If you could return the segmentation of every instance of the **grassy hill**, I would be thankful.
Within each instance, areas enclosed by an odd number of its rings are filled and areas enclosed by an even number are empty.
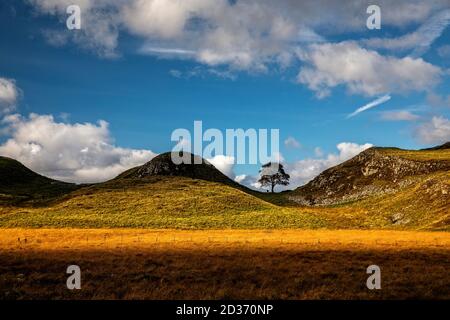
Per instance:
[[[326,207],[315,207],[326,215],[332,207],[340,213],[335,213],[327,219],[333,228],[346,228],[416,230],[433,230],[450,231],[450,175],[447,171],[438,173],[415,177],[408,185],[397,190],[389,193],[371,196],[364,199]]]
[[[301,205],[332,205],[360,200],[376,196],[381,196],[394,193],[417,183],[417,177],[423,180],[436,173],[450,173],[450,149],[446,148],[413,151],[393,148],[370,148],[351,159],[341,164],[326,170],[317,177],[304,186],[283,195],[288,200]]]
[[[3,212],[0,216],[0,227],[77,227],[81,228],[116,227],[182,228],[193,229],[216,228],[253,228],[318,227],[322,226],[319,219],[312,215],[276,206],[237,189],[223,184],[213,182],[182,177],[164,176],[155,176],[142,179],[122,179],[83,188],[72,193],[64,200],[45,207],[30,208],[16,207],[1,208]]]
[[[257,193],[238,185],[220,173],[212,166],[191,168],[164,172],[167,159],[159,157],[156,162],[132,169],[112,180],[104,183],[86,186],[77,186],[56,181],[37,175],[14,160],[3,158],[3,171],[10,177],[1,176],[2,201],[0,205],[0,227],[67,227],[90,228],[163,228],[194,229],[273,229],[294,228],[315,229],[319,228],[340,229],[382,229],[439,230],[450,231],[450,173],[449,169],[450,152],[448,148],[416,151],[409,151],[391,148],[376,148],[365,152],[347,162],[326,171],[306,186],[291,192],[276,194]],[[313,207],[297,199],[314,199]],[[214,174],[221,179],[214,182]]]

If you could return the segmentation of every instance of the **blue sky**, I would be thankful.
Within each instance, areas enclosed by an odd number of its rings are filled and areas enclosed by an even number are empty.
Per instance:
[[[70,181],[86,181],[90,173],[99,181],[152,156],[145,149],[154,154],[171,150],[175,144],[169,140],[172,131],[178,128],[193,129],[193,120],[202,120],[204,128],[279,128],[281,152],[297,184],[304,183],[320,171],[362,150],[365,144],[406,148],[420,148],[440,144],[450,139],[449,119],[450,109],[450,4],[445,1],[430,3],[399,1],[394,4],[381,0],[382,30],[369,30],[366,26],[366,2],[356,6],[346,2],[337,7],[333,1],[316,4],[312,1],[297,5],[291,1],[270,2],[266,1],[187,1],[182,5],[175,1],[143,1],[8,1],[0,3],[0,77],[9,91],[0,97],[2,124],[0,153],[17,158],[41,173]],[[69,164],[80,150],[89,149],[88,135],[73,131],[77,124],[93,126],[93,139],[104,139],[108,149],[106,157],[99,149],[91,155],[88,151],[74,164]],[[47,130],[45,125],[74,137],[77,144],[67,139],[68,147],[57,142],[50,146],[45,132],[33,138],[23,138],[28,130]],[[81,4],[83,21],[82,30],[67,31],[65,9],[69,3]],[[257,166],[235,166],[225,169],[233,177],[246,175],[248,185],[254,182]],[[355,110],[383,96],[391,97],[387,101],[349,118]],[[55,151],[65,148],[71,160],[55,164]],[[38,116],[53,116],[40,127],[33,126]],[[351,150],[335,148],[339,143],[353,143]],[[99,129],[99,119],[110,124],[106,129]],[[419,53],[414,50],[425,43],[430,43]],[[143,151],[134,159],[133,150]],[[102,169],[111,173],[97,175]],[[308,165],[305,173],[297,172]],[[75,144],[79,150],[69,150]],[[35,121],[28,117],[33,112]]]

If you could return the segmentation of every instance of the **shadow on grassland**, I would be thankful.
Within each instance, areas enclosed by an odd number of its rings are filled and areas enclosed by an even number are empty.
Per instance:
[[[450,278],[447,273],[450,268],[450,252],[447,248],[379,249],[330,249],[296,248],[282,245],[272,248],[210,246],[184,247],[177,248],[168,243],[153,248],[129,249],[45,250],[8,250],[0,254],[0,299],[450,299]],[[66,267],[71,264],[79,265],[82,272],[82,289],[71,291],[66,288]],[[366,287],[366,268],[374,263],[381,267],[382,289],[370,291]]]

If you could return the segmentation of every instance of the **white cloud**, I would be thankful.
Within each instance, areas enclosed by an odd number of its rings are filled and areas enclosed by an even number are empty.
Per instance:
[[[238,1],[231,3],[226,0],[187,0],[183,1],[173,0],[149,0],[147,1],[134,1],[123,10],[124,27],[133,33],[143,38],[146,42],[141,49],[141,53],[173,56],[174,53],[185,57],[189,55],[192,59],[211,66],[228,65],[235,69],[250,69],[256,71],[267,71],[267,64],[278,61],[286,63],[287,52],[293,51],[293,42],[310,42],[323,41],[323,38],[307,26],[301,25],[284,11],[285,4],[278,6],[266,1]],[[170,48],[162,50],[153,50],[154,47],[161,48]]]
[[[70,5],[78,5],[81,10],[81,29],[76,32],[64,29],[65,25],[54,30],[47,29],[43,31],[44,38],[52,45],[57,46],[63,45],[70,40],[79,46],[96,54],[102,57],[109,58],[114,58],[118,56],[117,50],[119,36],[120,18],[120,8],[124,2],[120,0],[113,1],[101,0],[28,0],[40,13],[59,16],[63,22],[67,17],[66,9]]]
[[[422,124],[416,128],[416,136],[420,142],[427,144],[441,144],[450,141],[450,120],[441,116],[434,116],[431,120]]]
[[[373,96],[390,92],[395,93],[415,90],[420,91],[427,90],[439,81],[442,73],[441,69],[419,58],[415,59],[410,57],[400,58],[383,56],[374,51],[362,48],[354,42],[343,42],[339,43],[314,44],[307,49],[298,51],[298,57],[308,65],[303,67],[298,75],[298,82],[305,84],[311,89],[317,92],[318,97],[323,97],[329,95],[330,89],[343,84],[352,93],[364,94],[369,96]]]
[[[161,48],[165,50],[148,51],[149,54],[190,54],[191,58],[208,65],[226,64],[238,69],[265,70],[270,63],[288,64],[295,47],[307,43],[323,42],[325,38],[323,34],[331,36],[345,32],[364,30],[367,16],[366,11],[369,1],[346,1],[342,2],[331,0],[316,1],[268,0],[129,0],[28,0],[40,13],[56,15],[62,20],[67,17],[65,10],[69,4],[80,4],[82,15],[82,29],[76,33],[65,31],[65,36],[57,36],[57,44],[66,42],[66,38],[103,56],[116,56],[120,32],[128,32],[142,40],[143,51],[147,48]],[[388,0],[379,0],[377,4],[383,8],[383,26],[403,27],[413,23],[423,23],[435,13],[448,9],[448,0],[421,1],[413,0],[392,1]]]
[[[145,54],[150,54],[166,56],[193,56],[197,53],[196,52],[192,50],[188,50],[177,48],[161,48],[149,46],[144,46],[140,48],[139,52]]]
[[[14,80],[4,78],[0,78],[0,114],[10,112],[14,110],[19,96],[19,90],[16,85]]]
[[[338,153],[332,153],[323,158],[315,159],[306,159],[298,161],[294,163],[288,163],[286,166],[286,171],[291,177],[291,183],[288,189],[293,189],[308,182],[320,174],[320,173],[329,168],[337,165],[352,158],[361,152],[373,146],[374,145],[368,143],[360,145],[355,143],[343,142],[337,145]]]
[[[146,150],[138,150],[118,147],[113,144],[113,140],[109,131],[107,122],[100,120],[97,124],[87,123],[81,123],[69,124],[55,121],[54,116],[33,114],[26,118],[16,114],[5,117],[2,122],[10,134],[10,138],[0,146],[0,154],[16,159],[35,171],[47,176],[65,181],[76,182],[97,182],[107,180],[134,166],[141,165],[155,156],[153,152]]]
[[[166,39],[170,39],[178,37],[182,35],[189,20],[193,17],[205,14],[209,11],[216,9],[213,1],[195,0],[187,0],[183,1],[175,0],[140,0],[136,1],[132,1],[128,4],[124,6],[122,11],[123,21],[130,31],[141,36],[152,37],[156,37]],[[216,1],[217,8],[223,7],[226,1],[222,0]]]
[[[244,174],[238,175],[237,176],[234,170],[235,168],[235,158],[231,156],[217,155],[212,158],[207,158],[206,160],[216,167],[220,171],[228,177],[233,180],[243,185],[253,189],[257,189],[260,187],[257,183],[258,177],[253,176]],[[285,161],[281,153],[277,152],[272,155],[272,161],[281,163]]]
[[[243,174],[241,175],[237,175],[234,180],[235,182],[240,183],[241,183],[246,179],[247,175]]]
[[[422,55],[428,50],[435,40],[440,37],[450,23],[450,8],[439,12],[434,15],[421,26],[416,31],[397,38],[374,38],[365,40],[364,43],[371,47],[392,50],[413,50],[411,56],[417,57]]]
[[[301,146],[301,144],[293,137],[288,137],[284,142],[285,146],[289,148],[300,148]]]
[[[231,179],[235,180],[235,174],[233,170],[234,168],[235,161],[234,157],[222,155],[217,155],[212,158],[205,159],[208,161],[213,165],[220,171]]]
[[[352,113],[348,115],[348,118],[354,117],[355,116],[362,112],[366,111],[377,106],[390,100],[391,98],[391,96],[389,95],[385,95],[359,108]]]
[[[388,111],[381,113],[381,119],[387,121],[412,121],[416,120],[420,118],[419,116],[409,111],[405,110],[398,110],[396,111]]]

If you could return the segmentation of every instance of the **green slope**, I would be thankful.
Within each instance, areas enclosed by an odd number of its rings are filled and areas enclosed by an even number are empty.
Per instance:
[[[160,176],[155,176],[142,179],[123,179],[83,188],[72,193],[64,200],[46,207],[32,208],[3,208],[4,212],[0,217],[0,227],[77,227],[81,228],[112,227],[184,228],[190,229],[219,228],[249,228],[322,227],[321,219],[307,212],[278,207],[230,186],[213,182],[182,177]]]

